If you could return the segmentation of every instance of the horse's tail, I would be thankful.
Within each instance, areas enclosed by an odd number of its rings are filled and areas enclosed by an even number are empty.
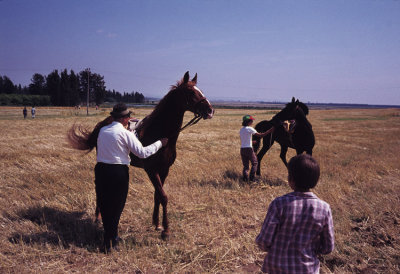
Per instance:
[[[88,150],[90,151],[94,148],[90,148],[89,143],[88,145],[88,140],[91,132],[86,128],[84,128],[80,125],[75,124],[68,130],[67,134],[67,138],[68,142],[72,148],[80,150]]]
[[[93,131],[91,131],[87,128],[82,126],[83,125],[78,125],[74,124],[68,131],[67,135],[67,139],[72,148],[80,150],[86,150],[89,152],[97,146],[97,138],[99,134],[101,128],[113,122],[113,118],[110,116],[104,120],[98,123],[95,127]]]

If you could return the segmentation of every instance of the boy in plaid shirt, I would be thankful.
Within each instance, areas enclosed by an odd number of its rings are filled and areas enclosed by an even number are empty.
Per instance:
[[[262,267],[262,272],[275,273],[319,273],[320,264],[317,255],[320,254],[327,254],[333,251],[334,247],[334,236],[332,216],[329,204],[319,199],[310,189],[316,186],[319,178],[320,172],[319,166],[316,160],[309,155],[305,154],[301,154],[292,158],[288,164],[288,177],[289,185],[294,191],[283,196],[276,198],[270,205],[261,230],[255,241],[261,249],[268,252]]]

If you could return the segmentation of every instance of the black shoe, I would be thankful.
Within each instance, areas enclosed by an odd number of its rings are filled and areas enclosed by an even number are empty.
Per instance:
[[[251,176],[249,181],[253,183],[255,182],[259,182],[261,180],[258,178],[253,177],[255,176]]]

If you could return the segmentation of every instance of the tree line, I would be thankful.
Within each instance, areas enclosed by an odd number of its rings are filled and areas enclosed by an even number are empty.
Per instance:
[[[56,69],[46,76],[38,73],[34,73],[28,86],[23,86],[14,84],[9,77],[0,75],[0,105],[38,105],[69,106],[86,105],[88,92],[89,92],[89,103],[98,105],[107,102],[143,103],[145,99],[143,94],[138,92],[124,93],[113,90],[106,90],[104,76],[85,70],[82,71],[77,74],[72,70],[63,69],[60,73]]]

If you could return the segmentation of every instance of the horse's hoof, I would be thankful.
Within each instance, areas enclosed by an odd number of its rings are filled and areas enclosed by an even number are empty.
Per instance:
[[[169,238],[169,232],[164,230],[161,232],[161,236],[162,240],[168,240]]]
[[[162,231],[163,229],[163,227],[159,225],[157,226],[156,226],[155,230],[158,231]]]

